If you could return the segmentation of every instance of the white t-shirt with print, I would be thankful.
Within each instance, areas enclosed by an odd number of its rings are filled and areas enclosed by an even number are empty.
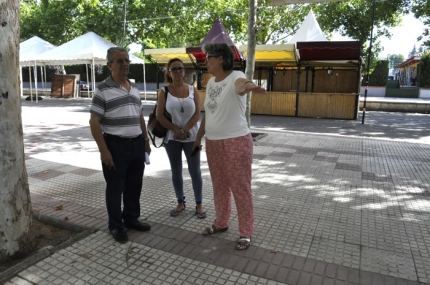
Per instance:
[[[207,85],[205,103],[205,134],[208,139],[212,140],[216,140],[232,138],[244,136],[250,133],[245,115],[246,107],[246,95],[241,96],[236,93],[235,84],[236,80],[240,78],[246,78],[245,74],[240,71],[231,71],[233,72],[220,82],[215,82],[214,77],[210,78]]]

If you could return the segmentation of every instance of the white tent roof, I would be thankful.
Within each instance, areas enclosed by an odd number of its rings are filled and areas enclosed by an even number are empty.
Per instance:
[[[40,63],[47,65],[56,65],[79,64],[92,64],[94,59],[94,64],[106,64],[106,56],[107,50],[111,47],[117,46],[106,40],[93,32],[89,32],[53,49],[45,52],[37,56],[36,60]],[[143,60],[131,54],[128,55],[133,64],[144,64]]]
[[[323,41],[327,41],[312,11],[313,10],[311,10],[293,37],[289,40],[287,44],[294,44],[298,42],[302,42]]]
[[[24,66],[29,64],[29,61],[33,61],[30,64],[34,64],[34,60],[35,60],[37,56],[47,51],[54,49],[57,46],[55,46],[48,42],[36,36],[33,37],[20,43],[20,54],[19,61],[21,66]]]

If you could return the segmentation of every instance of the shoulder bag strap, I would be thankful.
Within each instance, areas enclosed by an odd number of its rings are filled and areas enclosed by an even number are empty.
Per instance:
[[[167,96],[168,90],[168,86],[166,86],[164,87],[165,91],[165,95],[166,99],[165,104],[167,101]]]
[[[158,146],[157,147],[155,140],[156,142],[156,139],[154,135],[149,131],[147,131],[147,133],[154,147],[158,148],[162,146],[164,142],[164,140],[161,142],[163,143]],[[151,118],[151,115],[156,116],[156,112],[157,104],[159,102],[157,102],[154,107],[151,114],[150,115]],[[149,124],[149,119],[148,122]]]
[[[158,147],[156,144],[155,139],[156,141],[155,137],[156,136],[154,136],[149,132],[148,131],[148,136],[149,136],[154,147],[159,148],[164,145],[164,139],[163,137],[162,142]]]
[[[153,136],[149,131],[148,134],[151,140],[154,147],[159,148],[165,144],[165,138],[162,139],[162,143],[158,146],[156,144],[156,140],[155,136]],[[167,96],[168,91],[168,87],[166,86],[164,87],[165,95],[165,104],[164,108],[166,108]],[[153,113],[154,111],[154,116],[156,113],[156,108],[155,106]],[[157,102],[158,100],[158,93],[157,95]],[[166,113],[166,110],[165,111]]]

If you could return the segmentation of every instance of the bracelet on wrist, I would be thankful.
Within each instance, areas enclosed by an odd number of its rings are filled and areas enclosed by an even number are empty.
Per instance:
[[[149,141],[149,138],[147,137],[144,138],[145,141]]]
[[[181,128],[180,131],[183,133],[181,134],[185,134],[185,133],[184,129]]]

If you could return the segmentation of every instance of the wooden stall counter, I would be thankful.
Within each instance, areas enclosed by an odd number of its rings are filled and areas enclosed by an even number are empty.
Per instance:
[[[252,95],[251,106],[251,114],[274,115],[291,116],[295,116],[296,104],[296,92],[277,92],[269,91],[266,93],[255,93]]]
[[[357,119],[359,103],[359,94],[351,93],[334,93],[282,92],[277,92],[269,91],[265,94],[256,93],[252,95],[251,106],[251,114],[271,115],[292,116],[320,118],[347,119]],[[204,111],[204,102],[206,94],[205,90],[199,90],[201,105],[201,110]]]
[[[296,92],[269,92],[265,94],[256,93],[252,95],[251,106],[251,114],[277,115],[290,116],[295,116],[296,100]],[[201,103],[201,110],[204,111],[204,102],[206,95],[205,90],[198,90],[199,92]]]
[[[359,100],[359,94],[353,93],[312,93],[300,92],[298,95],[298,109],[297,116],[302,117],[322,118],[345,119],[356,119],[358,114]]]

